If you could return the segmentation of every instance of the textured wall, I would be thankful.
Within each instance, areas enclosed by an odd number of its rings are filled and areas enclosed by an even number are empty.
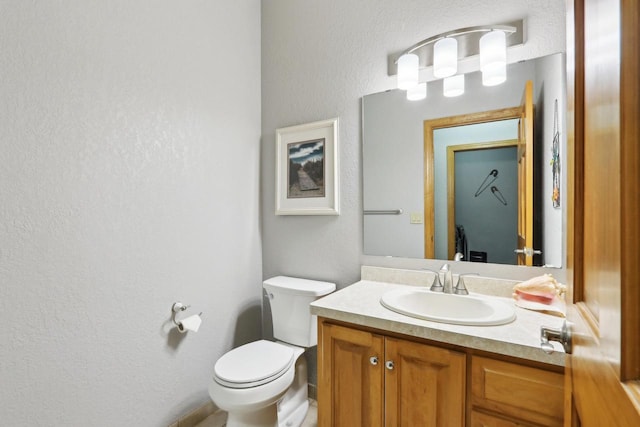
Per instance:
[[[206,389],[215,359],[234,345],[259,336],[261,265],[259,228],[260,48],[260,3],[254,0],[208,1],[51,0],[53,1],[0,1],[0,315],[0,424],[14,426],[163,426],[209,400]],[[192,303],[191,313],[203,311],[204,322],[199,333],[178,336],[168,322],[173,301]]]
[[[563,51],[565,43],[564,2],[556,0],[537,1],[513,0],[488,1],[452,0],[348,0],[264,0],[262,7],[262,77],[263,93],[261,175],[261,186],[263,237],[263,275],[287,274],[334,281],[343,286],[358,280],[360,263],[399,266],[416,265],[413,261],[362,256],[361,131],[360,99],[364,95],[395,87],[394,79],[387,76],[387,55],[398,52],[431,35],[458,28],[524,18],[527,37],[526,45],[509,50],[510,60],[526,59]],[[337,217],[283,217],[274,215],[275,150],[274,129],[337,116],[340,120],[340,167],[341,215]],[[506,267],[498,267],[493,273],[514,272]]]

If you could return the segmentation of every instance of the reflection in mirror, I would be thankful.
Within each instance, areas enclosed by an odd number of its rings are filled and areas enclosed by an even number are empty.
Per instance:
[[[533,257],[533,265],[561,267],[564,254],[563,200],[564,176],[560,174],[560,206],[555,207],[552,200],[554,186],[551,161],[555,122],[559,132],[561,164],[565,152],[566,138],[563,133],[566,101],[564,54],[557,54],[509,65],[507,82],[495,87],[482,86],[480,72],[466,75],[466,91],[462,96],[451,98],[442,97],[442,81],[429,82],[428,98],[422,101],[408,101],[402,91],[395,90],[364,96],[363,101],[363,160],[364,254],[394,257],[452,259],[456,252],[463,252],[466,260],[492,263],[518,264],[515,250],[517,246],[517,202],[521,195],[514,180],[514,146],[520,137],[519,118],[510,121],[502,119],[474,121],[472,125],[458,126],[454,122],[429,130],[428,124],[456,117],[488,115],[497,110],[519,111],[525,82],[533,81],[533,101],[535,105],[533,145],[533,249],[543,253]],[[501,159],[487,160],[487,154],[497,150],[482,147],[505,144]],[[495,168],[498,172],[496,179],[476,197],[479,187]],[[425,148],[428,138],[432,138],[433,154],[430,159]],[[456,224],[465,229],[465,239],[456,238]],[[472,202],[490,205],[493,210],[482,215],[481,206]],[[478,228],[471,224],[483,216],[487,221]],[[497,223],[512,230],[500,231],[492,229]],[[432,222],[434,231],[429,238],[428,229]],[[556,115],[553,108],[556,102],[558,106]],[[481,232],[479,237],[472,227]]]
[[[436,233],[435,258],[452,259],[456,253],[461,253],[464,260],[486,261],[489,255],[493,263],[510,264],[515,258],[513,251],[518,245],[516,232],[518,207],[518,170],[517,166],[518,120],[512,119],[435,129],[433,143],[441,151],[435,153],[434,172],[436,180],[434,187],[439,190],[446,189],[446,195],[437,194],[439,198],[446,197],[447,202],[435,216],[442,230],[446,229],[447,233]],[[502,245],[494,245],[497,240]],[[432,205],[427,203],[425,210]],[[440,185],[442,179],[447,180]],[[446,155],[446,161],[441,158]]]

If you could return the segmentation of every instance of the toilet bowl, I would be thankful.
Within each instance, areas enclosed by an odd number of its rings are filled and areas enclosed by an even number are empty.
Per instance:
[[[279,276],[264,282],[263,286],[270,302],[275,341],[261,340],[249,343],[230,351],[222,356],[215,364],[213,378],[209,385],[209,396],[218,407],[228,412],[227,427],[298,427],[304,419],[309,405],[307,397],[307,364],[304,355],[305,348],[317,345],[316,318],[310,314],[309,303],[335,290],[336,284]]]
[[[296,348],[282,343],[260,340],[237,348],[225,354],[216,364],[214,370],[214,379],[209,386],[209,394],[213,401],[222,409],[226,410],[229,414],[226,426],[278,426],[278,421],[276,404],[285,394],[293,382],[296,371],[296,361],[305,351],[301,348]]]

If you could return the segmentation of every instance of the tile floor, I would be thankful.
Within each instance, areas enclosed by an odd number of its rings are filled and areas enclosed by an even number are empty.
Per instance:
[[[317,402],[314,400],[310,400],[310,404],[308,412],[306,417],[301,426],[302,427],[317,427]]]
[[[224,427],[226,423],[226,412],[218,412],[211,415],[201,422],[195,426],[197,427]],[[313,400],[310,400],[310,404],[308,412],[306,417],[301,427],[317,427],[317,402]]]

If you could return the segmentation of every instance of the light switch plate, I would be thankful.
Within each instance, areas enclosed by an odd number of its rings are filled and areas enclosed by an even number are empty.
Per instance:
[[[410,215],[410,223],[413,224],[423,224],[423,216],[422,212],[412,212]]]

